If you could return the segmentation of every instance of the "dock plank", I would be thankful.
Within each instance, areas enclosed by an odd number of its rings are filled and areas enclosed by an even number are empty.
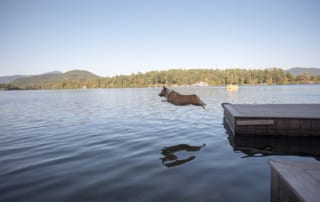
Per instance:
[[[261,117],[284,118],[293,118],[291,117],[300,118],[307,118],[307,119],[311,118],[320,119],[320,104],[233,104],[229,104],[229,108],[232,108],[237,113],[234,113],[235,117]]]
[[[309,162],[287,161],[274,161],[272,160],[268,162],[271,166],[272,171],[271,188],[271,199],[273,202],[282,201],[297,201],[318,202],[320,198],[320,163],[316,162]]]

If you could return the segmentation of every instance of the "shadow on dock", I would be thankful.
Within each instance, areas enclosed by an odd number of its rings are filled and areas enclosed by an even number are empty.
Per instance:
[[[313,157],[318,160],[320,160],[320,137],[308,137],[286,136],[272,136],[250,135],[246,136],[242,135],[241,136],[233,135],[228,126],[225,122],[224,125],[228,135],[229,142],[235,152],[240,152],[245,155],[241,158],[256,157],[261,157],[273,155],[283,155],[306,156]]]
[[[182,151],[193,152],[198,151],[203,147],[206,145],[204,144],[201,146],[192,146],[185,144],[180,144],[173,146],[165,147],[160,151],[162,151],[161,154],[165,156],[162,159],[161,157],[162,163],[162,164],[169,168],[172,167],[181,165],[195,159],[197,157],[193,156],[190,156],[186,158],[182,159],[179,159],[177,155],[174,153]]]

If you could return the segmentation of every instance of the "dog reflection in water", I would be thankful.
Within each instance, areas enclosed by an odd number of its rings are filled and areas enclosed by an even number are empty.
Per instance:
[[[180,165],[195,159],[195,156],[191,156],[187,158],[179,160],[177,156],[174,154],[175,152],[184,151],[191,152],[198,151],[203,147],[206,145],[204,144],[201,146],[190,146],[186,144],[180,144],[178,145],[172,146],[163,148],[161,153],[166,157],[161,158],[162,162],[162,164],[166,166],[167,167],[172,167]]]

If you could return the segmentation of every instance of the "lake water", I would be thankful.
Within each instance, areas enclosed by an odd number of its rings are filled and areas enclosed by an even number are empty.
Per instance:
[[[176,88],[181,94],[196,93],[207,103],[206,110],[195,106],[175,106],[162,101],[159,96],[160,88],[140,89],[47,90],[31,91],[0,91],[0,201],[46,202],[53,201],[108,201],[113,202],[180,201],[184,202],[205,201],[270,201],[270,168],[267,162],[271,159],[275,160],[284,159],[288,160],[317,161],[315,157],[292,155],[249,155],[245,152],[233,148],[229,140],[229,136],[223,124],[223,110],[220,103],[320,103],[320,85],[291,85],[286,86],[268,86],[240,87],[238,92],[228,92],[224,87],[194,88]]]

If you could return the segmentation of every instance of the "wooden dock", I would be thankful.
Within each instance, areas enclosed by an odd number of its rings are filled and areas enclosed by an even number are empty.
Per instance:
[[[252,136],[252,135],[285,136],[305,136],[320,137],[320,104],[237,104],[223,103],[222,105],[224,109],[224,120],[230,129],[233,135]]]
[[[268,161],[271,166],[271,202],[296,202],[300,201],[311,202],[316,202],[320,201],[320,163],[316,162],[309,162],[287,161]]]

